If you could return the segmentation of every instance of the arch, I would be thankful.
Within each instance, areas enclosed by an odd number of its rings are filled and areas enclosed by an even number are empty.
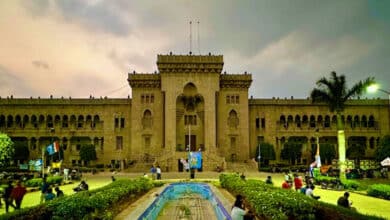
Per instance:
[[[284,115],[281,115],[280,118],[280,122],[281,124],[285,124],[286,123],[286,119]]]
[[[12,115],[8,115],[7,120],[7,127],[12,127],[13,125],[13,120],[14,120]]]
[[[142,119],[142,123],[143,129],[148,129],[152,127],[152,112],[148,109],[144,110],[144,111]]]
[[[356,127],[360,125],[360,123],[359,116],[357,115],[354,116],[353,127]]]
[[[94,115],[93,120],[96,124],[97,123],[101,120],[100,119],[99,115]]]
[[[15,118],[15,123],[19,125],[22,121],[22,119],[20,115],[16,115]]]
[[[84,119],[84,116],[83,115],[79,115],[78,118],[79,123],[81,120],[83,123]]]
[[[0,127],[5,127],[6,123],[6,119],[5,121],[6,117],[4,115],[0,115]]]
[[[76,121],[76,116],[75,115],[71,115],[70,117],[70,121],[71,123],[75,123]]]
[[[305,124],[309,123],[308,122],[308,116],[307,115],[303,115],[302,119],[302,123]]]
[[[324,126],[325,128],[329,128],[331,123],[330,121],[330,117],[331,116],[327,115],[326,114],[324,122]]]
[[[317,118],[317,126],[323,126],[323,119],[322,115],[318,115]]]
[[[315,122],[316,124],[315,118],[314,114],[313,116],[312,114],[310,117],[310,127],[314,128],[316,126]]]
[[[24,124],[29,122],[29,116],[28,115],[24,115],[23,118],[23,122]]]
[[[190,82],[188,83],[184,86],[183,91],[184,95],[189,96],[193,96],[197,94],[197,87],[193,84],[195,83]]]
[[[61,116],[59,115],[55,115],[54,120],[55,123],[59,123],[61,120]]]
[[[350,115],[348,115],[346,121],[346,122],[350,127],[354,127],[353,126],[352,116]]]
[[[374,116],[372,115],[370,115],[368,121],[368,126],[369,128],[373,128],[375,123]]]
[[[88,122],[92,121],[92,116],[91,115],[87,115],[86,118],[87,123]]]
[[[67,150],[68,142],[68,141],[67,137],[63,137],[62,140],[62,148],[63,150]]]
[[[287,120],[288,123],[293,123],[293,116],[292,115],[288,115]]]
[[[337,124],[337,115],[333,115],[332,118],[332,124]]]
[[[361,126],[366,128],[367,126],[367,119],[366,115],[363,115],[361,119]]]
[[[39,123],[43,123],[45,120],[45,116],[43,115],[39,115],[38,123],[39,121]]]
[[[231,110],[229,113],[228,122],[228,126],[231,128],[237,128],[237,127],[239,123],[239,121],[237,113],[235,110]]]
[[[301,127],[301,119],[299,115],[296,115],[295,118],[295,122],[297,127]]]

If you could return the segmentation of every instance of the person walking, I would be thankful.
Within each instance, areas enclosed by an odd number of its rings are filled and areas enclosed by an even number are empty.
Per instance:
[[[9,181],[8,184],[9,185],[5,188],[3,196],[5,204],[5,210],[7,214],[9,211],[9,206],[12,206],[15,210],[15,207],[12,202],[13,202],[11,196],[12,191],[14,187],[13,188],[12,181]]]
[[[13,199],[11,200],[15,200],[15,209],[20,209],[23,198],[26,193],[27,192],[25,187],[23,186],[22,185],[20,181],[18,181],[16,187],[12,189],[11,196],[9,196]]]
[[[161,180],[161,170],[160,166],[157,166],[156,171],[157,175],[157,179],[160,180]]]
[[[150,170],[152,177],[153,180],[156,179],[156,169],[153,164],[151,168],[150,169]]]

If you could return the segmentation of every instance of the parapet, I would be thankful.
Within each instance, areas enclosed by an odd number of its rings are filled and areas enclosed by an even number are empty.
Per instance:
[[[210,55],[157,55],[157,65],[160,73],[164,74],[165,73],[184,73],[188,72],[207,73],[221,73],[223,68],[223,64],[224,64],[222,55],[214,55],[208,54]]]

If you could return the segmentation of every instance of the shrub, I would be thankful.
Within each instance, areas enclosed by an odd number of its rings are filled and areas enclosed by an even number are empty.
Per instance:
[[[350,180],[346,179],[341,181],[343,182],[342,183],[345,189],[353,189],[355,190],[359,188],[360,187],[360,183],[354,180]]]
[[[25,186],[30,187],[38,187],[42,185],[42,178],[34,178],[25,182]],[[51,176],[47,178],[47,183],[50,185],[61,184],[63,180],[63,177],[61,176]]]
[[[390,185],[380,184],[376,184],[369,186],[367,191],[368,195],[375,197],[382,198],[388,200],[390,200]]]
[[[107,211],[126,198],[136,195],[140,195],[151,189],[153,187],[153,183],[150,179],[143,178],[132,180],[118,180],[108,185],[95,190],[80,192],[72,195],[59,198],[44,204],[3,215],[0,218],[5,220],[28,219],[70,219],[68,220],[77,219],[89,219],[89,216],[93,215],[93,219],[102,219],[102,217],[112,216],[112,213]]]
[[[320,202],[295,191],[278,188],[266,184],[262,181],[256,180],[241,180],[238,174],[220,174],[220,180],[221,186],[234,194],[240,194],[244,196],[248,202],[252,210],[262,219],[341,219],[382,219],[374,216],[368,216],[326,203]]]

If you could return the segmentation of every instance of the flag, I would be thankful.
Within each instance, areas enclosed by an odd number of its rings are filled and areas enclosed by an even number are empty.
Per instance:
[[[49,155],[53,155],[55,153],[54,150],[53,144],[49,144],[51,145],[48,145],[46,149]]]
[[[55,142],[53,142],[54,153],[55,152],[59,152],[59,147],[60,149],[59,144],[56,140]]]
[[[190,152],[189,155],[189,164],[191,169],[200,169],[202,166],[202,156],[201,152]]]

